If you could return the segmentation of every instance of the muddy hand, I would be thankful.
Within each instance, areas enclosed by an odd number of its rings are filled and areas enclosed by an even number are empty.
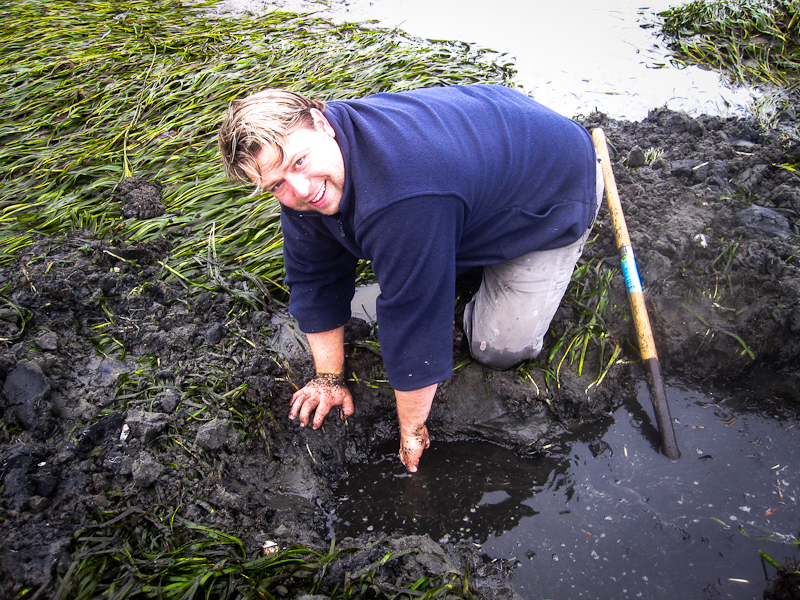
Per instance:
[[[353,414],[354,408],[352,397],[342,375],[320,374],[307,383],[304,387],[293,394],[289,418],[293,420],[299,415],[301,426],[305,427],[308,423],[312,412],[314,412],[312,426],[315,430],[320,427],[325,417],[334,406],[342,406],[343,418]]]
[[[428,431],[425,425],[417,426],[409,435],[401,431],[401,444],[399,454],[402,462],[410,472],[416,472],[419,462],[424,450],[430,447],[430,441]]]

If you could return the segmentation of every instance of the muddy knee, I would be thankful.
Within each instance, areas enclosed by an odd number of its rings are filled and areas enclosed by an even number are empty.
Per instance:
[[[489,345],[486,341],[474,340],[470,344],[470,353],[474,359],[484,365],[494,369],[501,370],[509,369],[526,360],[534,358],[539,355],[541,348],[529,347],[517,349]]]

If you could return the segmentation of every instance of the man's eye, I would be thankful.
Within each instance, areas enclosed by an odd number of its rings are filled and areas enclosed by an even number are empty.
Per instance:
[[[282,184],[284,182],[278,182],[274,184],[271,189],[271,192],[274,192],[278,190]]]
[[[303,157],[297,160],[295,164],[295,167],[299,167],[303,165],[305,161],[305,158]]]

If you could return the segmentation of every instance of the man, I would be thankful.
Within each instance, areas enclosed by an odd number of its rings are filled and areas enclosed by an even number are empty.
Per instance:
[[[423,89],[326,103],[283,90],[268,90],[231,103],[218,137],[227,175],[254,183],[280,201],[287,283],[291,289],[289,309],[307,335],[317,375],[293,396],[289,417],[317,428],[334,405],[350,416],[355,408],[344,378],[343,326],[349,319],[357,260],[370,259],[382,291],[377,301],[380,346],[390,384],[395,389],[401,441],[400,458],[409,471],[416,472],[420,457],[430,443],[426,423],[437,385],[451,376],[455,283],[457,274],[476,266],[484,266],[482,286],[465,310],[464,329],[473,356],[487,366],[504,369],[537,355],[588,236],[602,193],[602,181],[591,139],[583,128],[516,91],[495,84]]]

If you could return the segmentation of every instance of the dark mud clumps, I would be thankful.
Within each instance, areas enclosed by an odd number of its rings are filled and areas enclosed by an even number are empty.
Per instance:
[[[4,283],[0,321],[0,595],[14,597],[25,589],[49,591],[93,538],[107,540],[108,550],[139,539],[160,539],[169,547],[182,547],[195,525],[236,534],[249,558],[260,554],[267,540],[283,551],[297,544],[323,551],[330,547],[329,524],[337,509],[332,486],[347,476],[348,464],[367,459],[382,439],[397,440],[395,404],[370,327],[354,320],[346,329],[347,373],[357,412],[345,420],[331,413],[320,430],[302,428],[287,419],[290,397],[314,372],[308,349],[292,321],[267,298],[255,306],[249,280],[227,282],[223,291],[184,285],[161,264],[171,251],[170,239],[134,246],[84,238],[78,233],[63,239],[42,239],[0,270]],[[602,126],[614,148],[613,165],[639,264],[664,374],[727,386],[767,382],[774,402],[798,402],[800,360],[800,285],[797,175],[783,166],[800,162],[798,146],[747,121],[683,115],[659,109],[640,123],[615,122],[593,114],[585,125]],[[429,422],[433,443],[464,439],[487,440],[532,456],[545,451],[548,441],[574,424],[604,416],[631,390],[631,377],[640,373],[622,278],[616,273],[604,327],[623,346],[628,360],[611,368],[600,385],[591,386],[600,369],[589,355],[581,375],[575,364],[549,365],[545,359],[554,340],[584,310],[565,301],[556,317],[541,363],[523,371],[496,372],[467,360],[456,334],[456,373],[438,390]],[[510,597],[507,563],[483,561],[475,545],[385,534],[387,539],[367,537],[343,541],[352,551],[323,575],[328,581],[364,570],[391,551],[399,557],[376,570],[376,580],[393,585],[399,576],[434,577],[437,571],[469,572],[470,590],[476,598]],[[603,211],[584,259],[619,269],[616,249],[607,213]],[[120,194],[161,199],[157,185],[143,193],[142,181],[121,185]],[[148,218],[146,211],[131,213],[132,218]]]
[[[786,565],[780,569],[763,596],[764,600],[800,600],[800,562],[796,559],[788,559]]]
[[[800,212],[800,179],[793,166],[800,162],[800,144],[747,120],[703,116],[696,119],[664,109],[654,110],[643,122],[615,122],[594,114],[584,124],[589,128],[602,125],[611,145],[616,179],[639,266],[662,367],[666,373],[719,384],[743,384],[761,370],[783,373],[773,381],[786,398],[797,398],[794,380],[800,368],[800,244],[797,219]],[[609,220],[604,211],[597,242],[589,247],[586,256],[611,260],[616,252]],[[617,275],[614,289],[625,289]],[[617,321],[613,327],[627,328]]]
[[[161,216],[167,211],[162,201],[162,184],[154,180],[149,180],[139,177],[126,177],[119,183],[116,192],[121,201],[123,214],[127,218],[142,220]]]
[[[119,257],[156,258],[165,248],[162,242],[128,247],[72,236],[64,240],[44,239],[22,253],[14,266],[0,269],[0,278],[9,283],[4,300],[16,307],[2,318],[15,333],[0,348],[0,563],[0,597],[16,597],[24,588],[48,594],[93,539],[108,538],[118,549],[135,539],[163,540],[164,547],[180,547],[192,540],[195,525],[238,534],[249,558],[257,557],[268,540],[284,551],[298,545],[321,550],[328,548],[328,523],[335,506],[331,485],[346,475],[346,463],[364,458],[377,431],[394,436],[394,401],[388,391],[352,385],[362,410],[347,423],[331,414],[323,431],[304,430],[287,419],[290,395],[313,374],[310,356],[291,320],[267,303],[255,307],[242,301],[252,296],[245,282],[231,282],[230,293],[185,287],[154,260],[141,263]],[[484,564],[473,545],[452,544],[442,547],[425,538],[349,540],[348,569],[364,569],[377,554],[400,549],[408,552],[378,569],[377,579],[393,586],[400,571],[433,578],[469,567],[476,598],[513,597],[503,576],[504,562]],[[377,355],[364,351],[350,357],[353,368],[365,382],[380,369]],[[355,344],[372,330],[355,321],[348,329],[348,338]]]
[[[141,266],[156,266],[160,260],[165,259],[172,248],[170,241],[161,236],[150,242],[131,246],[121,242],[113,245],[108,242],[102,240],[94,242],[91,247],[93,250],[92,259],[99,267],[118,268],[121,263],[131,261]]]

